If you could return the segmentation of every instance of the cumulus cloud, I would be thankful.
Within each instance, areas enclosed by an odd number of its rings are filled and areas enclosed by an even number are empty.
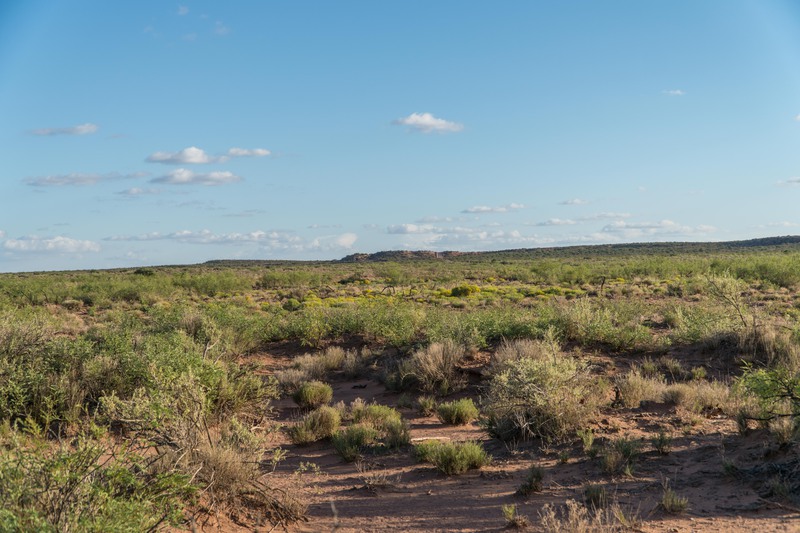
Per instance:
[[[43,128],[32,130],[31,134],[39,136],[49,136],[66,135],[75,136],[91,134],[96,132],[99,128],[96,124],[90,123],[86,123],[70,127]]]
[[[663,94],[670,96],[683,96],[687,93],[686,92],[680,89],[668,89],[670,90],[665,90],[664,89]]]
[[[31,186],[39,187],[60,186],[70,186],[93,185],[102,182],[114,181],[139,178],[147,176],[147,173],[133,173],[129,174],[111,173],[69,173],[71,174],[51,175],[25,178],[23,182]]]
[[[156,152],[147,157],[145,161],[150,162],[166,164],[206,164],[224,162],[220,157],[208,155],[204,150],[194,146],[192,146],[176,152],[170,152],[162,151]]]
[[[0,230],[0,238],[4,238],[6,236],[6,232],[2,230]]]
[[[689,226],[680,224],[670,220],[664,220],[657,222],[645,222],[633,223],[620,220],[606,225],[602,230],[603,232],[618,235],[625,239],[635,239],[645,237],[664,235],[680,235],[687,236],[706,235],[717,231],[715,227],[708,225]]]
[[[246,149],[236,147],[228,149],[227,156],[232,157],[262,157],[271,155],[271,151],[266,149],[260,148],[250,149]]]
[[[168,174],[149,180],[153,183],[160,183],[174,185],[198,185],[213,186],[242,181],[242,178],[228,171],[219,171],[207,173],[196,173],[188,169],[180,168],[169,172]]]
[[[585,216],[578,219],[584,221],[600,220],[609,219],[620,219],[632,217],[630,213],[620,212],[603,212],[593,215]]]
[[[787,228],[796,227],[800,226],[800,224],[792,222],[787,221],[783,221],[781,222],[775,222],[767,224],[767,227],[778,227]],[[1,234],[0,237],[2,236]]]
[[[425,133],[430,133],[434,132],[441,133],[450,133],[463,131],[464,127],[462,124],[435,117],[431,113],[413,113],[406,117],[395,120],[393,124],[407,127],[411,130],[419,131]]]
[[[571,199],[570,199],[559,202],[560,205],[585,205],[589,203],[588,201],[583,199],[577,198],[573,198]]]
[[[409,224],[401,224],[391,225],[387,227],[387,233],[392,234],[425,234],[434,232],[436,228],[434,226],[425,224],[425,225],[412,224],[408,223]]]
[[[50,238],[46,238],[35,236],[29,236],[18,239],[9,239],[4,242],[4,248],[10,251],[17,252],[49,252],[68,253],[99,252],[101,248],[99,244],[95,242],[87,240],[78,240],[67,237],[59,236]]]
[[[344,233],[334,238],[335,244],[343,248],[348,249],[352,248],[356,241],[357,241],[358,237],[355,233]]]
[[[206,245],[210,244],[227,245],[256,244],[261,249],[299,252],[325,250],[350,249],[359,237],[354,233],[345,233],[338,235],[318,237],[309,241],[290,231],[271,230],[267,231],[259,230],[243,233],[216,233],[207,229],[198,231],[183,230],[170,233],[153,232],[139,235],[117,236],[107,237],[106,241],[123,241],[132,242],[164,240],[190,244],[197,244]]]
[[[567,219],[552,218],[545,221],[536,223],[535,226],[554,226],[573,225],[577,223],[573,220]]]
[[[507,205],[493,207],[480,205],[478,206],[473,206],[462,210],[462,213],[474,214],[495,213],[504,213],[521,209],[525,207],[523,204],[512,203]]]
[[[116,194],[128,197],[134,197],[159,194],[162,192],[160,189],[150,188],[141,188],[136,187],[125,190],[117,192]]]
[[[237,147],[231,148],[223,155],[212,155],[206,152],[202,149],[194,146],[190,146],[177,152],[159,151],[152,154],[146,158],[146,162],[156,163],[181,165],[186,164],[208,164],[223,163],[235,157],[263,157],[271,155],[271,151],[263,148],[246,149]]]

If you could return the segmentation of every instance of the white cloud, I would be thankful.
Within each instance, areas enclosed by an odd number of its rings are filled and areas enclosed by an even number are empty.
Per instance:
[[[231,29],[220,21],[217,21],[215,24],[214,33],[219,36],[225,36],[229,34]]]
[[[153,183],[161,183],[175,185],[200,185],[213,186],[242,181],[242,178],[228,171],[219,171],[207,173],[196,173],[183,167],[170,172],[166,175],[150,180]]]
[[[522,204],[513,203],[503,206],[489,207],[491,206],[473,206],[462,210],[462,213],[476,214],[491,213],[504,213],[516,210],[523,209],[525,206]]]
[[[49,238],[44,238],[36,236],[31,236],[18,239],[9,239],[5,241],[4,248],[11,251],[20,252],[51,252],[70,253],[93,252],[99,252],[101,248],[99,244],[95,242],[87,240],[78,240],[66,237],[60,236]]]
[[[800,121],[800,114],[796,114],[798,115],[795,115],[794,120],[796,121]]]
[[[227,153],[228,157],[262,157],[271,155],[270,150],[265,149],[261,148],[249,149],[238,148],[234,147],[229,149]]]
[[[4,238],[6,236],[6,232],[2,230],[0,230],[0,238]]]
[[[446,222],[452,222],[457,220],[451,217],[430,216],[426,216],[416,220],[415,222],[423,224],[429,223]]]
[[[180,16],[184,16],[188,14],[189,10],[188,6],[180,5],[178,8],[178,12],[176,13]]]
[[[778,227],[787,228],[796,227],[800,226],[800,224],[792,222],[787,221],[783,221],[781,222],[775,222],[767,224],[767,227]]]
[[[133,197],[149,195],[154,195],[159,194],[162,192],[160,189],[148,188],[141,188],[136,187],[125,190],[117,192],[116,194],[129,197]]]
[[[426,133],[436,132],[439,133],[447,133],[463,131],[464,127],[462,124],[435,117],[429,113],[412,113],[409,116],[395,120],[392,124],[406,126],[410,129]]]
[[[346,249],[350,249],[354,245],[358,238],[358,236],[354,233],[344,233],[335,238],[334,242],[339,246]]]
[[[223,158],[209,155],[203,150],[194,146],[192,146],[176,152],[170,152],[160,151],[152,154],[146,158],[146,162],[151,162],[167,164],[206,164],[224,162]]]
[[[435,232],[436,228],[432,225],[404,224],[398,224],[394,225],[387,226],[387,233],[392,234],[426,234]]]
[[[74,136],[79,135],[85,135],[95,133],[99,128],[96,124],[86,123],[70,127],[43,128],[30,131],[33,135],[42,136],[70,135]]]
[[[699,225],[694,227],[680,224],[670,220],[664,220],[657,222],[647,222],[633,223],[619,220],[606,225],[602,230],[603,232],[618,235],[625,239],[635,239],[645,237],[664,235],[681,235],[686,236],[705,235],[716,231],[715,227],[707,225]]]
[[[589,203],[588,201],[583,199],[577,198],[574,198],[566,200],[558,203],[561,205],[585,205]]]
[[[554,226],[573,225],[577,223],[573,220],[567,219],[552,218],[545,221],[534,224],[537,226]]]
[[[580,216],[579,220],[584,221],[599,220],[610,219],[617,219],[630,218],[632,214],[621,212],[602,212],[597,214],[581,217]]]
[[[671,89],[669,90],[665,90],[664,89],[663,94],[670,96],[683,96],[687,93],[686,92],[680,89]]]
[[[129,174],[111,173],[100,174],[96,173],[72,173],[68,174],[31,177],[23,179],[26,184],[37,187],[93,185],[101,182],[114,181],[139,178],[147,176],[147,173],[133,173]]]
[[[800,185],[800,177],[793,177],[786,180],[780,181],[777,182],[778,185],[789,186],[796,186]]]
[[[234,213],[225,214],[224,217],[233,218],[248,218],[267,213],[262,209],[250,209]]]
[[[206,245],[210,244],[231,245],[254,244],[263,250],[302,252],[324,250],[338,250],[351,248],[359,237],[353,233],[345,233],[338,235],[317,237],[309,241],[304,239],[293,232],[273,230],[267,231],[260,230],[244,233],[217,233],[204,229],[199,231],[183,230],[171,233],[154,232],[130,236],[114,236],[106,238],[107,241],[116,241],[133,242],[166,240],[189,244],[197,244]]]

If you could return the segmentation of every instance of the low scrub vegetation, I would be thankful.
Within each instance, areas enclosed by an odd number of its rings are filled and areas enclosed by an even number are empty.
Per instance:
[[[655,456],[668,453],[697,421],[729,417],[742,434],[764,433],[781,453],[797,450],[800,407],[800,306],[800,250],[791,242],[778,248],[727,248],[721,245],[645,245],[633,248],[519,251],[421,261],[294,263],[214,263],[200,266],[0,275],[0,530],[87,531],[190,529],[197,521],[221,515],[254,516],[279,528],[304,518],[304,504],[295,492],[271,486],[269,475],[284,454],[267,436],[277,428],[271,407],[278,397],[295,399],[285,430],[292,444],[331,447],[346,461],[407,448],[412,439],[408,421],[393,407],[360,401],[329,406],[345,380],[382,379],[389,390],[405,392],[404,408],[415,406],[423,416],[437,415],[443,424],[477,424],[490,435],[503,441],[510,457],[521,442],[554,447],[572,464],[576,445],[600,478],[634,474],[644,441]],[[628,520],[609,497],[589,496],[586,504],[547,505],[538,518],[544,531],[613,530]],[[414,445],[413,454],[447,476],[486,466],[490,458],[480,444],[431,441]],[[650,412],[666,413],[672,428],[639,440],[623,437],[612,419]],[[526,472],[518,493],[524,496],[542,489],[543,470],[537,466]],[[665,486],[662,509],[678,513],[689,504]],[[793,493],[773,474],[774,494]],[[262,354],[273,354],[282,368],[261,364]],[[797,466],[789,463],[772,468],[779,473]]]

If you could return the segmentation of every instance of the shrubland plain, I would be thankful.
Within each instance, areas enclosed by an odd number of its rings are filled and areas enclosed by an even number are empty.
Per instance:
[[[271,531],[491,531],[513,528],[535,531],[797,531],[800,527],[800,293],[800,238],[780,238],[735,243],[626,245],[477,253],[390,252],[327,262],[216,261],[200,265],[0,275],[0,531]]]

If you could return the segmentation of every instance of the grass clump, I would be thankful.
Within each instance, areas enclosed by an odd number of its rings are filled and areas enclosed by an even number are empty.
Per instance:
[[[519,514],[516,504],[506,504],[501,507],[501,510],[505,521],[507,529],[523,529],[528,527],[531,524],[526,516]]]
[[[541,492],[543,488],[544,470],[542,467],[534,465],[528,469],[525,480],[516,490],[515,494],[526,497],[533,493]]]
[[[669,485],[669,480],[667,479],[663,484],[663,490],[660,505],[662,509],[671,514],[679,514],[685,512],[688,508],[689,501],[687,497],[679,496]]]
[[[333,395],[333,390],[331,386],[325,383],[318,381],[310,381],[302,384],[296,392],[292,395],[294,401],[302,408],[316,408],[329,403],[332,399]]]
[[[464,398],[464,399],[441,403],[437,409],[437,415],[442,422],[453,425],[465,425],[477,419],[479,411],[471,398]]]
[[[315,442],[332,436],[340,426],[341,422],[341,417],[339,411],[332,407],[326,406],[322,406],[307,414],[300,423],[289,428],[289,435],[293,443],[300,445]]]
[[[602,457],[602,466],[604,471],[608,474],[624,473],[625,475],[632,476],[636,461],[641,451],[641,443],[633,439],[622,437],[612,441],[606,445]]]
[[[659,433],[650,440],[654,448],[659,454],[663,455],[667,455],[670,453],[672,445],[672,437],[668,434],[662,429],[658,432]]]
[[[470,441],[455,443],[445,443],[437,441],[426,441],[414,446],[414,455],[419,461],[432,463],[440,472],[446,475],[457,475],[462,474],[471,469],[479,469],[490,462],[491,458],[485,451],[480,443]]]
[[[464,348],[451,340],[434,343],[426,348],[414,352],[410,359],[408,371],[413,375],[422,390],[428,392],[437,392],[444,395],[460,389],[465,385],[466,380],[462,372],[458,369],[458,365],[463,357],[464,353]]]
[[[339,431],[332,436],[332,442],[335,449],[340,456],[347,462],[352,462],[360,458],[365,449],[375,443],[378,438],[378,431],[366,424],[355,424]]]
[[[436,399],[432,396],[422,395],[417,400],[418,412],[424,416],[430,416],[436,413],[437,409],[437,404]]]

